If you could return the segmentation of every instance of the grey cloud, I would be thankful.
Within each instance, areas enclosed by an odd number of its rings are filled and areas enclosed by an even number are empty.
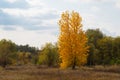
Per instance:
[[[8,31],[15,30],[15,27],[9,26],[11,25],[6,25],[6,27],[3,27],[3,29]]]
[[[51,13],[50,15],[49,13],[42,15],[38,15],[37,17],[27,18],[22,16],[18,17],[11,15],[8,14],[4,12],[3,13],[1,9],[0,12],[0,25],[4,25],[4,28],[2,29],[7,30],[15,30],[15,25],[21,26],[23,28],[29,30],[34,30],[49,29],[51,28],[55,25],[51,26],[53,25],[43,26],[42,27],[43,20],[48,20],[57,18],[57,15]],[[13,25],[13,27],[9,27],[12,26]]]
[[[42,20],[46,19],[49,20],[50,19],[54,19],[58,18],[58,15],[54,13],[50,12],[45,14],[44,14],[36,16],[37,17],[33,17],[33,18],[38,19],[44,19]]]
[[[10,3],[4,0],[0,0],[0,9],[1,7],[0,12],[0,25],[4,25],[3,28],[5,30],[13,30],[17,29],[15,27],[16,25],[28,30],[41,30],[46,28],[49,29],[57,25],[50,25],[44,26],[41,24],[45,24],[43,20],[49,20],[58,18],[58,16],[55,12],[54,14],[54,11],[50,11],[44,14],[37,15],[34,17],[27,17],[20,15],[22,16],[18,16],[10,15],[9,14],[2,11],[1,9],[8,8],[14,8],[12,9],[17,8],[19,8],[27,10],[28,9],[32,7],[25,1],[27,0],[19,0],[13,3]],[[40,10],[42,7],[43,6],[39,6]]]
[[[17,17],[9,15],[1,11],[0,12],[0,25],[4,25],[4,28],[2,29],[9,30],[7,29],[12,30],[14,30],[13,27],[8,26],[8,25],[12,25],[10,26],[14,25],[12,26],[17,25],[24,27],[22,28],[29,29],[33,29],[38,28],[33,26],[35,23],[33,23],[31,19],[27,19],[23,17]],[[39,21],[39,23],[40,23],[40,22]]]
[[[29,4],[24,0],[19,0],[13,3],[10,3],[4,0],[0,0],[0,8],[28,8],[29,6]]]

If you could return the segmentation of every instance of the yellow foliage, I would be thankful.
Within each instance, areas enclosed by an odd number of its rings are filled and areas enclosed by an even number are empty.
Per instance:
[[[73,66],[80,66],[86,63],[87,59],[88,46],[86,45],[87,41],[88,41],[86,36],[83,30],[82,29],[82,25],[81,23],[82,19],[80,15],[79,14],[79,13],[72,11],[72,13],[70,13],[68,11],[64,12],[63,12],[61,16],[61,19],[59,20],[60,32],[58,44],[59,44],[58,48],[59,46],[60,59],[62,60],[61,65],[60,63],[61,68],[65,68]]]
[[[18,52],[18,53],[17,57],[18,55],[19,64],[26,64],[30,62],[30,57],[31,53],[27,52]]]

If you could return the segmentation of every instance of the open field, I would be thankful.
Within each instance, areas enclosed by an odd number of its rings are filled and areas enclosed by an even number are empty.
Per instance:
[[[80,69],[73,70],[69,69],[65,70],[61,70],[57,68],[51,68],[36,66],[11,66],[4,69],[0,68],[0,80],[120,80],[120,66],[112,66],[106,67],[98,66],[93,68],[87,67],[83,67]]]

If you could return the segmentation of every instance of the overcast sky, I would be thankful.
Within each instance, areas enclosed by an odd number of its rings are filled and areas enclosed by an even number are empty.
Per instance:
[[[112,36],[120,36],[120,0],[0,0],[0,39],[4,39],[3,38],[12,40],[14,42],[17,44],[24,44],[22,45],[28,44],[31,46],[40,47],[47,42],[53,42],[53,43],[57,41],[59,31],[59,27],[57,23],[60,18],[60,16],[62,12],[67,10],[71,11],[73,10],[79,12],[82,17],[83,21],[82,23],[83,25],[84,30],[88,29],[89,28],[98,28],[104,32],[106,34]]]

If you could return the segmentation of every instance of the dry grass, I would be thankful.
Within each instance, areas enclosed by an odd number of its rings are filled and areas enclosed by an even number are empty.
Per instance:
[[[120,80],[120,66],[111,66],[107,67],[97,66],[93,68],[92,66],[92,68],[88,67],[84,67],[80,69],[74,70],[69,69],[65,70],[61,70],[57,68],[52,68],[42,67],[34,66],[30,65],[32,66],[12,66],[5,69],[0,69],[0,80]]]

